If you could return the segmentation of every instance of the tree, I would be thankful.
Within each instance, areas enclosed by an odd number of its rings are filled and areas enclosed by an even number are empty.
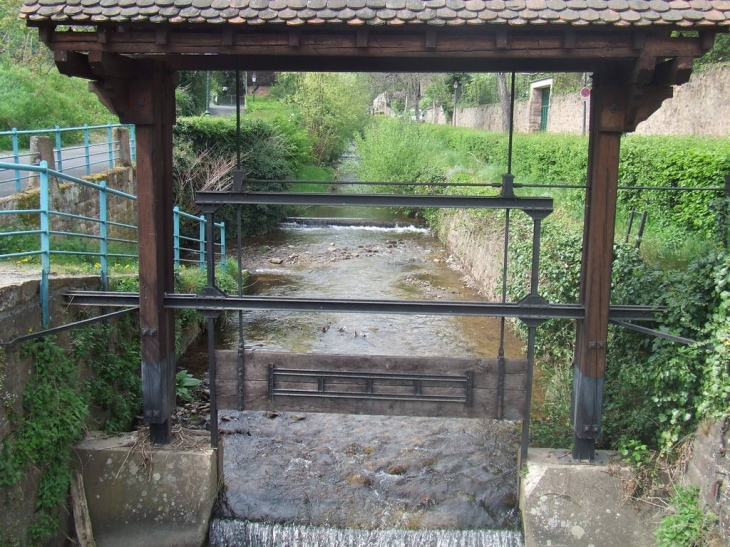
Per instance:
[[[369,99],[366,87],[362,85],[360,78],[357,74],[347,73],[282,73],[279,77],[277,94],[283,95],[284,100],[296,105],[300,111],[303,123],[310,135],[315,141],[313,149],[316,161],[320,164],[332,163],[343,153],[356,132],[364,127],[368,114]]]

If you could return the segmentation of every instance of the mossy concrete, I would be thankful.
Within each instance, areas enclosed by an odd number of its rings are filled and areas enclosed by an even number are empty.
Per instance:
[[[98,434],[88,438],[75,447],[74,466],[82,472],[94,537],[98,547],[198,547],[204,544],[207,536],[210,515],[219,490],[218,461],[219,451],[206,446],[209,441],[207,436],[202,437],[203,447],[195,448],[188,446],[184,448],[142,446],[135,435],[106,438]]]
[[[530,449],[526,463],[526,472],[520,481],[520,499],[526,547],[654,547],[656,543],[653,533],[658,521],[657,511],[649,505],[629,498],[624,491],[623,484],[632,478],[631,470],[619,464],[619,459],[615,452],[597,451],[594,463],[579,463],[572,460],[570,450]]]

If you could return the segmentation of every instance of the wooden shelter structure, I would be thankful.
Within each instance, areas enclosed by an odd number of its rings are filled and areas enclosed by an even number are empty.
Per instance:
[[[730,26],[730,0],[26,0],[20,15],[37,28],[63,74],[89,79],[101,100],[126,123],[137,125],[137,158],[140,272],[140,303],[145,418],[155,442],[168,443],[175,391],[172,251],[172,127],[175,122],[175,74],[181,70],[257,70],[292,71],[507,72],[589,72],[593,74],[584,239],[575,363],[573,418],[575,430],[574,457],[591,458],[601,426],[601,409],[605,366],[620,143],[622,133],[632,131],[672,94],[673,86],[688,82],[694,60],[712,47],[714,35]]]

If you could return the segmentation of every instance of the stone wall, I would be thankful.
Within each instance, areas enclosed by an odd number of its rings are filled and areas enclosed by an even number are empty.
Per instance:
[[[70,182],[62,182],[50,181],[50,202],[51,210],[99,219],[99,194],[98,190]],[[83,179],[98,184],[105,180],[108,188],[118,190],[136,196],[136,174],[134,166],[121,166],[98,174],[83,177]],[[108,195],[108,220],[121,224],[136,225],[136,205],[134,201],[117,196]],[[40,198],[40,190],[35,186],[21,192],[0,199],[0,210],[26,210],[39,208]],[[70,231],[87,234],[99,235],[99,223],[64,217],[51,214],[50,219],[51,229],[57,231]],[[39,219],[37,214],[25,215],[0,215],[0,227],[18,227],[19,223],[27,227],[38,227]],[[109,226],[109,237],[136,240],[136,231],[115,226]]]
[[[713,511],[719,518],[719,528],[723,545],[730,545],[730,454],[728,454],[728,443],[730,439],[730,416],[724,420],[701,425],[698,430],[693,443],[693,454],[686,473],[685,480],[690,484],[700,486],[700,499],[704,506]]]
[[[693,74],[688,84],[675,88],[674,97],[665,101],[660,109],[647,120],[639,124],[635,133],[645,135],[693,135],[727,137],[730,133],[730,66],[725,66]],[[582,134],[583,126],[583,102],[576,91],[570,94],[551,96],[547,133]],[[470,127],[493,132],[501,131],[501,108],[497,105],[485,105],[457,110],[457,126]],[[534,101],[518,101],[515,106],[515,132],[521,133],[534,132],[535,113],[530,114],[530,105],[535,105]],[[443,117],[438,117],[437,123],[447,123]],[[590,102],[586,102],[586,114],[590,108]],[[431,118],[427,116],[426,120],[430,122]]]
[[[41,322],[41,311],[38,295],[39,279],[27,279],[0,287],[0,339],[7,341],[38,329]],[[32,465],[19,482],[11,487],[0,489],[0,545],[13,545],[11,538],[25,538],[28,527],[32,521],[36,506],[38,485],[44,470]],[[22,354],[15,345],[4,348],[0,358],[0,443],[11,430],[10,418],[13,414],[22,415],[22,399],[25,388],[32,375],[32,359]],[[78,319],[79,309],[66,306],[62,296],[69,289],[90,290],[101,290],[99,276],[77,276],[79,277],[50,278],[50,297],[51,327],[59,326]],[[65,545],[65,535],[69,533],[68,528],[59,531],[60,535],[47,545]],[[68,332],[61,335],[59,343],[64,344],[70,335]],[[3,272],[4,282],[10,273]]]

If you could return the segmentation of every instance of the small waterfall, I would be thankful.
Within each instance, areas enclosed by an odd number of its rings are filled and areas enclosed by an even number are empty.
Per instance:
[[[239,520],[225,520],[217,519],[211,522],[209,540],[210,547],[522,547],[523,543],[521,533],[516,531],[492,530],[378,530],[342,529],[308,526],[298,526],[257,523]]]

